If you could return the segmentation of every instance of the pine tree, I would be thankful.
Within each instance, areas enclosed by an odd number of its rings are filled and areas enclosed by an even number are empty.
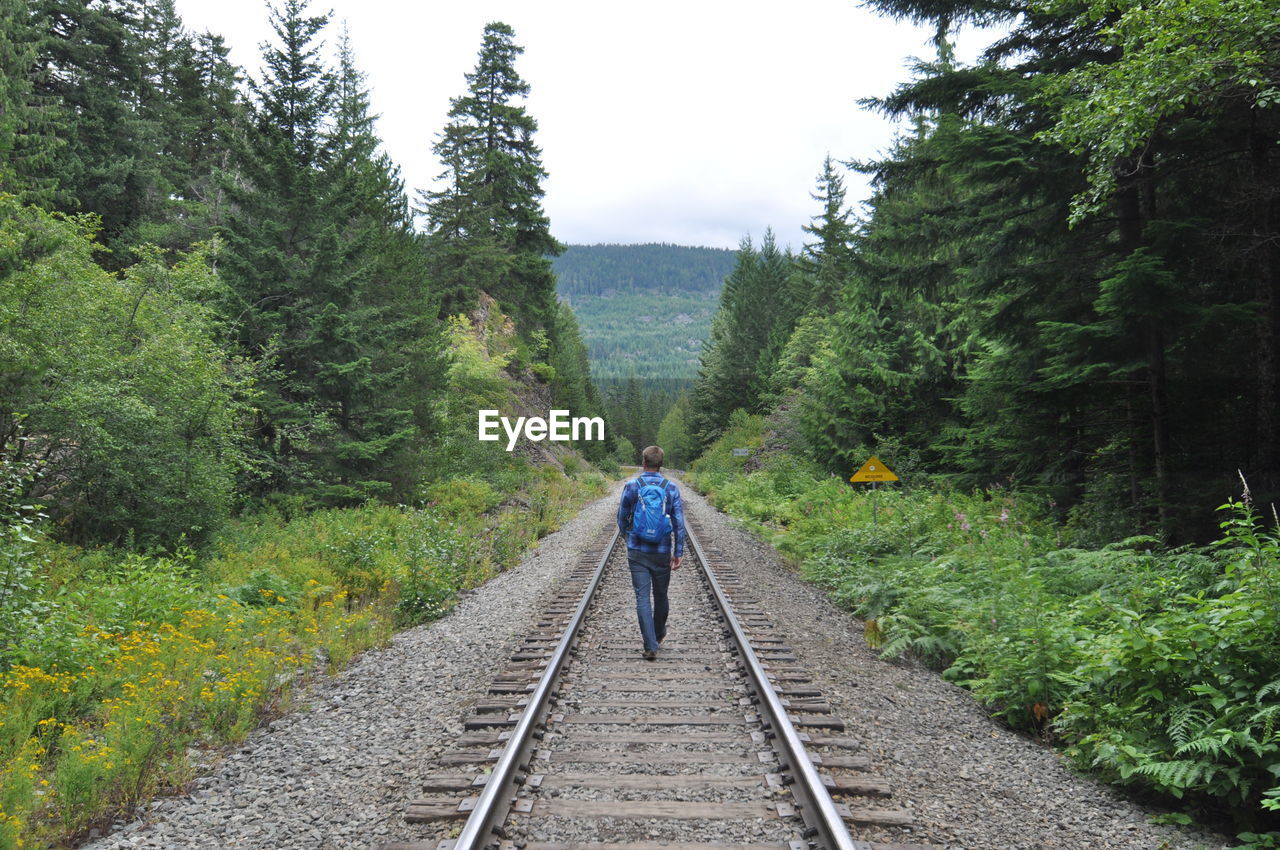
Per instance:
[[[145,97],[138,107],[151,147],[161,155],[148,168],[149,203],[129,232],[122,237],[126,244],[149,242],[171,250],[185,250],[194,243],[207,241],[222,222],[226,203],[222,175],[230,169],[232,128],[245,119],[239,90],[240,72],[228,59],[229,52],[222,37],[208,33],[193,35],[184,29],[171,0],[147,0],[141,7],[137,37],[143,55]]]
[[[320,59],[317,39],[329,16],[305,16],[305,0],[285,0],[284,6],[271,8],[271,22],[278,45],[264,45],[265,78],[249,82],[254,96],[251,121],[235,144],[236,177],[224,185],[233,206],[221,231],[226,243],[221,268],[234,296],[224,312],[236,327],[238,348],[248,357],[274,366],[261,380],[262,397],[254,433],[264,476],[257,486],[260,491],[306,489],[320,481],[319,458],[332,424],[318,407],[314,394],[315,363],[308,348],[313,322],[326,303],[331,273],[333,232],[322,184],[325,149],[324,125],[332,111],[336,81]]]
[[[0,0],[0,193],[11,194],[26,202],[53,204],[61,197],[56,180],[51,174],[59,147],[65,143],[56,136],[59,103],[48,97],[40,98],[35,82],[38,66],[40,35],[33,21],[33,11],[24,0]]]
[[[525,97],[530,87],[515,70],[515,60],[524,50],[514,43],[514,31],[504,23],[487,24],[475,71],[466,75],[468,94],[452,99],[448,124],[433,148],[445,167],[438,190],[420,193],[429,228],[428,246],[435,278],[442,291],[445,312],[468,310],[481,290],[495,297],[527,338],[538,330],[553,331],[555,319],[555,287],[549,259],[564,249],[550,234],[549,223],[541,207],[543,171],[540,150],[532,140],[538,124],[516,101]]]
[[[38,0],[31,6],[43,34],[33,78],[36,96],[45,103],[57,105],[58,136],[64,141],[48,171],[62,190],[57,201],[60,209],[95,213],[103,217],[102,239],[110,249],[120,248],[120,235],[139,219],[152,195],[147,171],[155,164],[156,152],[147,148],[148,130],[136,107],[146,96],[142,55],[135,33],[134,4],[102,4],[88,0]],[[113,264],[125,261],[122,255]]]
[[[232,141],[236,126],[245,123],[245,107],[239,89],[241,79],[239,70],[229,59],[229,49],[221,36],[206,32],[196,36],[192,44],[190,64],[179,67],[174,93],[183,132],[177,135],[174,157],[183,163],[185,180],[179,186],[178,198],[180,213],[173,238],[179,245],[207,241],[224,222],[227,203],[223,176],[231,170]]]
[[[751,376],[732,355],[742,333],[740,326],[755,305],[751,303],[751,283],[756,273],[758,257],[750,238],[746,237],[741,242],[734,270],[726,277],[720,298],[720,306],[712,321],[711,334],[702,352],[699,374],[694,385],[689,416],[691,429],[698,440],[700,449],[710,444],[724,428],[733,409],[744,406],[747,384]]]
[[[138,204],[128,221],[120,221],[118,243],[123,249],[150,242],[172,250],[183,250],[210,234],[207,228],[192,229],[205,218],[203,210],[185,200],[187,187],[193,182],[193,163],[184,156],[187,138],[194,132],[187,114],[212,93],[192,88],[190,77],[195,62],[196,44],[178,17],[173,0],[134,0],[127,26],[131,51],[138,56],[138,99],[135,110],[138,144],[148,155],[137,161],[132,180],[139,186]]]
[[[758,252],[748,237],[742,241],[736,266],[725,281],[718,311],[712,322],[711,337],[704,349],[701,368],[693,389],[689,415],[690,426],[704,447],[723,430],[732,411],[739,408],[757,414],[768,393],[775,364],[804,309],[803,279],[797,274],[793,257],[779,249],[771,229],[765,235]]]
[[[696,441],[688,429],[687,416],[688,397],[682,394],[670,408],[660,423],[657,433],[657,444],[665,450],[665,465],[678,469],[685,469],[696,455],[697,447]]]
[[[773,386],[773,378],[782,351],[811,299],[807,286],[811,281],[804,276],[789,251],[779,251],[772,230],[767,230],[761,246],[758,271],[759,279],[755,285],[770,305],[765,314],[767,328],[764,333],[763,343],[756,354],[754,372],[748,386],[753,412],[763,412],[765,398]]]
[[[839,302],[841,291],[850,272],[852,256],[853,229],[848,220],[848,212],[845,207],[845,191],[843,181],[829,154],[824,160],[822,171],[818,178],[817,192],[810,196],[822,205],[822,211],[802,230],[816,238],[816,242],[804,246],[800,260],[802,265],[813,281],[808,308],[815,311],[831,311]]]
[[[40,198],[62,210],[92,212],[102,218],[103,263],[113,269],[127,264],[133,247],[147,241],[178,252],[212,235],[204,196],[216,167],[225,169],[227,126],[232,119],[237,79],[218,38],[194,39],[183,27],[172,0],[119,0],[110,4],[78,0],[36,0],[30,16],[40,33],[37,52],[27,74],[34,110],[27,110],[26,154],[20,149],[15,163],[29,185],[41,181]],[[21,165],[38,150],[39,165]],[[210,77],[201,76],[212,60],[217,66]],[[217,116],[217,129],[211,129],[211,116]]]
[[[358,69],[345,31],[340,42],[332,131],[326,140],[325,197],[333,229],[324,306],[309,332],[308,357],[316,364],[315,401],[334,424],[324,500],[336,503],[355,501],[370,495],[410,498],[419,476],[422,444],[435,428],[433,406],[444,380],[443,334],[435,318],[438,308],[425,285],[425,267],[417,246],[400,171],[380,149],[363,74]]]
[[[263,476],[257,491],[297,492],[324,504],[352,504],[370,497],[409,499],[420,480],[425,444],[435,429],[434,407],[444,380],[444,342],[398,169],[381,150],[364,80],[346,36],[341,40],[336,74],[320,60],[318,40],[328,16],[307,16],[303,0],[289,0],[271,16],[280,45],[266,49],[267,77],[255,84],[254,118],[236,148],[237,178],[229,184],[224,273],[237,296],[225,313],[236,325],[241,352],[260,363],[263,375],[256,434]]]

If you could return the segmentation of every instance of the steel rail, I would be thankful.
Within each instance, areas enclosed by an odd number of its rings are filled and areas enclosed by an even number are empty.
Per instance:
[[[536,727],[546,715],[550,696],[601,580],[605,568],[619,539],[619,533],[616,529],[593,576],[525,708],[472,811],[453,845],[453,850],[483,850],[492,833],[505,820],[516,785],[517,768],[527,757]]]
[[[795,780],[791,788],[800,805],[801,814],[807,826],[817,830],[816,836],[827,850],[856,850],[856,846],[785,710],[747,637],[732,610],[732,605],[716,578],[708,560],[696,537],[686,524],[687,539],[698,558],[718,604],[723,610],[747,672],[760,699],[760,705]]]

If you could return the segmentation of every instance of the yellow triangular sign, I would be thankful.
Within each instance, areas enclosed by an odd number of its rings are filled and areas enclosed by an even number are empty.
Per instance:
[[[898,477],[890,470],[876,457],[872,457],[850,477],[850,482],[869,482],[898,481]]]

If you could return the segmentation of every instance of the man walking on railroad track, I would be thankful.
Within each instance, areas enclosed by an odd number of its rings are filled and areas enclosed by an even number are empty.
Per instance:
[[[679,488],[659,473],[665,454],[659,446],[649,446],[642,451],[643,471],[638,477],[628,482],[623,489],[617,516],[619,530],[627,536],[627,554],[636,600],[636,609],[643,642],[643,658],[653,661],[665,635],[669,610],[668,591],[672,571],[680,568],[684,543],[684,513]]]

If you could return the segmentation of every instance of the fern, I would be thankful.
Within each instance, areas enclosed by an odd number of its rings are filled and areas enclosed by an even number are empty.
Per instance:
[[[1105,552],[1150,550],[1159,548],[1162,544],[1159,538],[1149,535],[1136,535],[1105,545],[1101,550]]]
[[[1171,739],[1178,748],[1177,752],[1181,752],[1194,738],[1194,734],[1199,732],[1210,726],[1213,722],[1213,716],[1206,710],[1190,703],[1174,706],[1170,713],[1170,720],[1168,731]]]
[[[1232,753],[1231,748],[1227,746],[1228,738],[1211,734],[1189,740],[1177,746],[1173,753],[1177,755],[1193,754],[1213,758],[1218,758]]]
[[[1177,760],[1173,761],[1151,761],[1138,764],[1131,772],[1149,778],[1160,789],[1175,796],[1180,797],[1203,777],[1212,772],[1212,768],[1199,761]]]
[[[1280,704],[1272,704],[1261,709],[1250,716],[1249,721],[1250,726],[1261,726],[1260,737],[1264,740],[1272,739],[1276,730],[1276,720],[1280,715]]]
[[[1260,703],[1269,696],[1280,696],[1280,679],[1275,679],[1264,686],[1259,690],[1256,696],[1256,701]]]
[[[926,634],[918,637],[911,642],[911,648],[912,652],[923,658],[936,663],[943,663],[956,654],[957,648],[954,642],[941,635]]]

